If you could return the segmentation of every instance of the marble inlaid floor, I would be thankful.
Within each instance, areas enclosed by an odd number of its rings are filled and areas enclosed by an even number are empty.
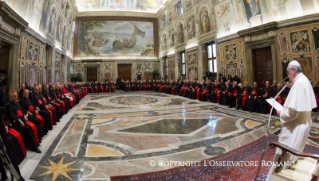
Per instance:
[[[113,93],[92,94],[88,95],[62,119],[60,123],[46,136],[40,148],[45,152],[39,155],[29,151],[27,157],[20,167],[24,177],[33,180],[109,180],[111,176],[135,174],[163,170],[179,166],[180,165],[158,165],[162,161],[200,161],[240,147],[253,141],[265,135],[267,115],[239,111],[207,102],[202,102],[181,97],[153,92],[133,92],[127,93],[120,91]],[[280,122],[275,119],[271,123],[270,133],[280,130]]]

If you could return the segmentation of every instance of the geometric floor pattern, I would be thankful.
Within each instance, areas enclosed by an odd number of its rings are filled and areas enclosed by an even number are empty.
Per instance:
[[[87,95],[67,122],[61,131],[53,140],[39,163],[34,166],[30,179],[33,180],[109,180],[113,176],[128,175],[159,171],[181,166],[177,164],[159,164],[160,162],[171,163],[175,161],[199,161],[231,151],[265,136],[267,115],[239,111],[207,102],[202,102],[177,96],[147,91],[141,92],[127,92],[118,91],[114,93],[91,94]],[[270,132],[277,132],[280,128],[280,122],[272,119]]]

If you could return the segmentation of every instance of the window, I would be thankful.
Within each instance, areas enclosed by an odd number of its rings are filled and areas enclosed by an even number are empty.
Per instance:
[[[176,14],[177,17],[181,16],[183,13],[182,3],[181,0],[179,2],[175,4],[175,8]]]
[[[185,52],[182,52],[182,75],[186,75],[186,63],[185,56]]]
[[[217,73],[217,66],[216,51],[216,46],[214,42],[213,43],[209,43],[207,47],[207,51],[208,57],[207,61],[208,65],[208,70],[213,73]]]
[[[164,14],[161,19],[162,28],[165,28],[166,26],[166,19]]]

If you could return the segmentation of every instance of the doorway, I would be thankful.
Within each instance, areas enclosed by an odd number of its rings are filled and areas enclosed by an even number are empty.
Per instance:
[[[262,48],[253,49],[252,51],[252,54],[254,66],[255,73],[254,71],[255,79],[255,80],[258,84],[258,87],[263,88],[265,87],[265,82],[268,81],[270,82],[270,86],[271,85],[273,78],[273,65],[272,58],[271,47],[264,47]]]
[[[130,80],[131,80],[131,66],[133,65],[129,64],[118,64],[118,74],[119,78],[125,80],[123,81]]]
[[[87,71],[87,82],[90,82],[95,81],[93,82],[97,81],[97,68],[89,68],[88,66]]]
[[[10,49],[10,45],[6,45],[1,47],[1,46],[0,44],[1,49],[0,47],[0,78],[4,77],[8,78],[8,69],[9,57]],[[8,92],[10,85],[7,85],[5,91],[7,95],[9,95]],[[8,80],[7,83],[9,83]]]

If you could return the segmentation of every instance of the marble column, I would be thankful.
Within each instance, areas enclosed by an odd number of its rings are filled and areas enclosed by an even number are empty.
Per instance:
[[[19,87],[19,76],[18,78],[19,73],[16,73],[19,68],[20,67],[17,67],[19,61],[18,60],[18,56],[17,58],[18,52],[18,42],[12,44],[10,48],[9,56],[8,67],[8,76],[7,80],[9,87],[9,92],[13,91],[14,90],[18,91]],[[17,82],[15,83],[8,83],[10,82]],[[9,61],[12,60],[14,61]]]
[[[61,55],[61,58],[62,64],[65,64],[61,66],[61,70],[62,72],[60,73],[64,75],[64,79],[60,81],[63,82],[65,82],[63,83],[67,82],[67,63],[68,59],[67,61],[67,56],[63,55]]]
[[[55,70],[54,72],[55,68],[55,47],[50,47],[46,49],[48,50],[47,51],[46,68],[47,78],[46,82],[48,83],[52,82],[52,84],[55,80]],[[51,72],[49,76],[49,74],[50,70]],[[52,77],[49,77],[50,76]]]
[[[207,62],[205,58],[204,54],[207,54],[206,45],[207,44],[200,44],[202,45],[198,46],[198,81],[202,82],[203,78],[203,76],[207,69]]]
[[[179,69],[179,65],[181,60],[181,53],[179,52],[177,53],[175,53],[175,71],[174,69],[175,73],[175,79],[179,79],[178,78],[180,75]]]

